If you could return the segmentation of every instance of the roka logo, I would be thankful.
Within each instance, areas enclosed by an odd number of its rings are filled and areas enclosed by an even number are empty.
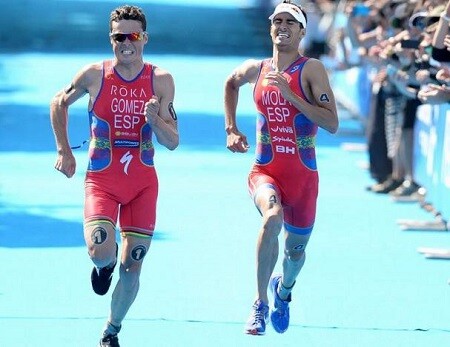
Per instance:
[[[131,151],[127,151],[122,157],[120,160],[120,163],[124,164],[124,173],[128,175],[128,168],[130,163],[133,158],[133,155],[129,152]]]

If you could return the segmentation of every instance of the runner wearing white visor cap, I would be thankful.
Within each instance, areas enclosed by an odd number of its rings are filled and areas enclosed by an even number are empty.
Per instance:
[[[297,21],[301,24],[303,28],[306,28],[307,23],[307,19],[305,15],[299,6],[292,3],[288,1],[278,4],[273,13],[269,18],[272,22],[274,18],[277,14],[284,13],[288,13],[292,15],[295,19]]]
[[[337,131],[339,124],[334,95],[329,82],[327,71],[320,60],[301,55],[298,49],[301,41],[306,34],[307,15],[300,6],[285,1],[277,6],[270,18],[270,35],[272,42],[272,56],[264,59],[249,59],[234,69],[225,82],[224,94],[225,126],[227,137],[227,148],[234,153],[246,153],[250,147],[246,135],[239,130],[237,112],[240,88],[247,83],[253,85],[253,97],[257,111],[255,161],[248,175],[248,190],[261,219],[261,223],[256,244],[256,293],[248,320],[245,325],[244,332],[253,335],[264,335],[269,320],[276,333],[285,333],[289,327],[291,294],[305,261],[307,244],[314,227],[319,184],[315,150],[316,136],[319,127],[333,134]],[[280,272],[275,271],[281,241],[284,247]],[[283,238],[279,237],[283,229]],[[269,288],[271,293],[270,300],[268,293]]]

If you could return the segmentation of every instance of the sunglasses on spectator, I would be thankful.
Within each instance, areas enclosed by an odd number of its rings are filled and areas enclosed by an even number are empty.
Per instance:
[[[134,42],[135,41],[139,41],[143,40],[145,32],[134,32],[126,34],[124,33],[110,33],[110,37],[117,42],[124,42],[127,37],[130,41]]]
[[[417,18],[410,23],[410,27],[414,27],[418,29],[423,30],[427,27],[427,22],[426,18]]]

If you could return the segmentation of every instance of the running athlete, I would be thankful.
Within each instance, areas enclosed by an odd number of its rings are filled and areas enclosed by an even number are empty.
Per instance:
[[[318,179],[315,151],[315,140],[318,126],[334,134],[338,128],[338,120],[334,96],[323,64],[318,60],[301,56],[298,51],[299,43],[306,33],[307,15],[302,8],[287,0],[277,6],[269,18],[271,22],[270,33],[273,44],[273,57],[261,61],[248,60],[234,70],[225,83],[225,124],[227,136],[227,147],[231,152],[245,153],[249,148],[246,136],[238,130],[236,112],[240,87],[247,83],[254,85],[254,100],[258,113],[256,125],[257,131],[256,159],[248,178],[249,191],[262,218],[262,222],[257,241],[257,263],[256,267],[257,289],[255,302],[245,328],[247,334],[264,335],[269,316],[274,329],[279,333],[284,333],[289,325],[289,304],[293,287],[305,261],[305,250],[315,222]],[[278,238],[283,226],[285,230],[283,268],[282,274],[273,274],[278,257]],[[268,286],[272,291],[273,298],[269,314]]]
[[[119,346],[118,337],[122,322],[136,297],[139,287],[139,279],[143,260],[149,249],[155,226],[158,182],[153,160],[154,149],[152,141],[153,133],[161,145],[173,151],[178,145],[179,139],[176,114],[173,105],[175,89],[173,79],[170,73],[143,60],[143,49],[148,40],[146,29],[146,17],[139,7],[125,5],[112,11],[110,17],[110,40],[114,54],[114,59],[88,65],[78,72],[69,86],[55,95],[50,105],[50,116],[56,142],[57,154],[55,168],[69,178],[75,174],[76,162],[69,143],[67,128],[69,106],[87,93],[89,97],[89,116],[90,124],[89,159],[85,182],[84,237],[90,257],[95,265],[90,276],[94,292],[100,295],[106,294],[110,287],[115,266],[119,261],[119,278],[112,295],[111,310],[98,346]],[[116,227],[120,222],[121,250],[119,259],[116,239]]]

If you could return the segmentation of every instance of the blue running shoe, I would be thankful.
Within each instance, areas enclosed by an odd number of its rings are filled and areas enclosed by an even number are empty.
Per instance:
[[[282,300],[277,293],[277,289],[279,284],[281,280],[281,275],[274,275],[270,280],[269,285],[270,289],[273,294],[273,308],[271,308],[270,317],[271,322],[274,328],[277,333],[284,333],[288,329],[289,323],[289,303],[291,300],[291,293],[286,300]]]
[[[266,324],[268,320],[269,307],[261,300],[257,300],[253,305],[251,314],[246,324],[245,329],[245,334],[256,335],[265,335]]]

